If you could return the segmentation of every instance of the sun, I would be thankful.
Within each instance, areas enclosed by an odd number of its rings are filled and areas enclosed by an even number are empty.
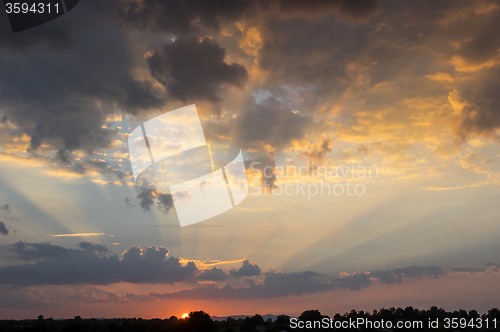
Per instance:
[[[188,318],[189,316],[189,314],[188,313],[184,313],[182,316],[182,319]]]

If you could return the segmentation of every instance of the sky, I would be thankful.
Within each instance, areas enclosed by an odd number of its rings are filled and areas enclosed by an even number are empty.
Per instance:
[[[332,317],[337,312],[411,306],[425,310],[431,306],[484,312],[498,306],[500,274],[499,212],[500,158],[500,4],[495,1],[314,1],[280,0],[236,1],[84,0],[65,15],[37,27],[13,34],[6,15],[0,14],[0,319],[45,318],[116,317],[169,318],[200,309],[216,316],[267,314],[297,315],[314,308]],[[187,196],[135,182],[127,141],[132,131],[157,115],[195,104],[205,139],[211,144],[232,143],[242,150],[249,192],[243,201],[225,213],[183,228],[174,205]],[[175,177],[194,179],[208,163],[202,153],[194,149],[164,160],[173,170],[167,177],[173,186]]]

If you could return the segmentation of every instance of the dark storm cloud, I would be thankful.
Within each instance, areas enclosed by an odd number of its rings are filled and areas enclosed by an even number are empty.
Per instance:
[[[305,115],[298,114],[291,109],[285,107],[279,102],[273,98],[269,98],[265,103],[257,104],[251,101],[235,119],[234,129],[235,141],[238,145],[245,149],[261,149],[267,144],[280,150],[290,146],[292,140],[300,140],[306,137],[306,132],[314,122],[312,117]]]
[[[165,86],[170,96],[184,102],[188,102],[196,100],[205,100],[218,103],[222,90],[228,85],[242,87],[249,77],[244,67],[236,63],[230,64],[225,64],[226,51],[209,37],[200,38],[195,36],[179,37],[175,42],[165,45],[160,49],[154,50],[147,59],[152,76]]]
[[[468,43],[465,44],[460,51],[460,55],[475,63],[482,63],[487,61],[493,57],[499,54],[500,42],[500,35],[498,32],[500,29],[500,10],[496,10],[494,14],[486,17],[479,28],[479,30]]]
[[[310,1],[292,0],[279,0],[279,11],[283,14],[293,16],[322,16],[337,12],[353,18],[361,18],[365,17],[377,9],[378,5],[376,0],[361,0],[357,1],[341,0],[314,0]]]
[[[201,271],[203,272],[196,278],[203,281],[221,281],[226,279],[230,276],[221,269],[217,267],[212,267],[212,268]]]
[[[9,231],[6,227],[4,223],[5,222],[0,221],[0,234],[7,235],[8,235]]]
[[[261,175],[262,184],[268,188],[272,188],[276,179],[273,171],[276,165],[274,152],[268,152],[266,146],[270,146],[278,151],[291,147],[293,141],[305,139],[307,132],[313,128],[314,120],[312,116],[300,114],[285,106],[273,97],[257,104],[253,99],[249,100],[240,113],[234,118],[208,122],[204,124],[205,133],[210,141],[223,141],[227,137],[232,137],[232,141],[246,151],[245,165],[247,169],[253,166]],[[268,166],[272,168],[266,172],[268,176],[264,176],[263,169]]]
[[[253,264],[248,260],[244,260],[241,267],[238,270],[234,269],[230,270],[230,272],[229,272],[231,276],[236,278],[245,277],[249,277],[259,275],[261,274],[261,271],[257,264]]]
[[[67,150],[61,149],[56,153],[56,154],[54,158],[57,162],[57,160],[62,162],[63,163],[67,164],[71,164],[72,160],[71,160],[72,158],[70,154]],[[31,147],[29,148],[33,150],[37,148],[31,148]]]
[[[70,259],[74,257],[85,255],[105,254],[109,250],[104,246],[97,244],[92,244],[88,242],[83,242],[79,243],[80,249],[72,249],[50,244],[51,243],[31,243],[20,241],[9,246],[9,250],[16,254],[20,260],[29,260],[47,258],[59,258]]]
[[[41,25],[34,29],[30,29],[18,34],[12,33],[7,15],[0,16],[0,51],[6,50],[23,53],[27,51],[31,48],[36,47],[38,51],[57,50],[67,50],[74,46],[74,37],[73,30],[75,22],[70,15],[65,16],[53,21],[48,24]]]
[[[500,91],[500,68],[490,69],[484,78],[470,82],[466,82],[457,89],[460,98],[465,104],[456,121],[453,128],[456,134],[463,140],[470,136],[479,135],[494,137],[499,138],[495,132],[500,126],[500,94],[497,92]]]
[[[110,147],[117,136],[117,130],[104,126],[109,115],[115,113],[117,109],[134,114],[162,105],[164,94],[150,81],[131,77],[127,46],[121,32],[107,22],[102,16],[89,13],[86,5],[82,4],[81,8],[66,17],[55,20],[39,27],[15,34],[0,29],[0,59],[2,63],[0,67],[0,105],[9,115],[9,121],[30,137],[29,151],[36,152],[42,143],[49,141],[51,146],[59,151],[56,158],[69,163],[69,152],[80,149],[87,153]],[[8,24],[6,15],[2,15],[0,26]]]
[[[220,29],[221,23],[237,20],[249,15],[253,15],[259,7],[263,7],[263,1],[245,0],[238,1],[224,0],[215,2],[211,2],[202,0],[176,0],[172,1],[154,0],[147,0],[145,1],[130,1],[124,2],[108,1],[104,1],[105,8],[109,10],[109,14],[113,16],[126,26],[140,29],[144,29],[156,31],[168,32],[179,35],[198,32],[200,25],[214,29]]]
[[[143,283],[152,283],[171,284],[187,280],[197,268],[193,262],[189,262],[184,267],[179,263],[179,259],[173,257],[167,258],[168,249],[161,247],[147,247],[143,249],[135,246],[123,253],[121,260],[116,255],[108,257],[98,257],[96,249],[103,249],[87,244],[81,244],[82,250],[88,252],[84,254],[75,254],[64,251],[59,255],[52,253],[53,257],[44,259],[34,264],[6,266],[0,268],[0,284],[18,286],[49,285],[76,285],[81,284],[104,285],[120,282]]]

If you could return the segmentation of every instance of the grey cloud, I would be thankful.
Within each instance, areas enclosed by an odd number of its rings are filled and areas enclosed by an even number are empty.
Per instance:
[[[115,294],[108,292],[93,287],[89,289],[79,290],[67,297],[66,299],[72,302],[81,303],[111,303],[119,301],[119,296]]]
[[[201,271],[203,272],[197,277],[199,280],[214,281],[221,281],[226,279],[230,276],[221,269],[217,267],[212,267],[212,268]]]
[[[308,151],[304,152],[300,154],[300,157],[304,158],[304,159],[313,161],[317,164],[321,164],[324,160],[327,154],[332,152],[333,146],[333,142],[332,140],[327,138],[328,139],[324,139],[322,143],[318,146],[314,146]]]
[[[137,198],[140,200],[139,206],[140,205],[144,212],[151,212],[151,208],[154,204],[157,199],[157,209],[162,212],[167,213],[174,207],[173,203],[173,199],[171,194],[164,194],[160,191],[155,189],[149,189],[137,188],[138,192]]]
[[[79,243],[80,249],[72,249],[50,244],[51,243],[31,243],[20,241],[9,246],[10,251],[11,251],[17,255],[19,259],[26,260],[49,258],[69,258],[85,255],[94,255],[108,252],[108,249],[104,246],[87,242],[83,242]]]
[[[279,0],[279,9],[282,14],[293,16],[322,16],[337,12],[353,18],[360,18],[365,17],[377,9],[378,5],[376,0],[362,0],[358,1],[340,0],[315,0],[306,2],[298,0]]]
[[[179,263],[179,259],[173,257],[167,258],[168,251],[165,247],[152,247],[143,248],[133,247],[123,253],[121,260],[116,255],[100,258],[95,251],[87,254],[73,255],[63,254],[59,256],[44,259],[34,264],[30,264],[6,266],[0,268],[0,284],[16,286],[51,285],[75,285],[80,284],[103,285],[120,282],[172,284],[190,279],[197,268],[193,262],[188,262],[184,267]],[[87,244],[83,244],[83,251],[91,247]]]
[[[11,211],[11,209],[10,204],[5,204],[1,206],[0,209],[10,213]]]
[[[155,190],[147,189],[140,189],[140,191],[137,196],[138,199],[140,199],[140,205],[144,212],[151,212],[151,207],[154,203],[154,199],[156,195],[156,191]]]
[[[46,142],[57,151],[57,159],[69,163],[69,153],[74,150],[81,150],[89,154],[100,149],[109,148],[117,137],[117,130],[104,125],[109,115],[121,111],[136,114],[161,106],[164,102],[164,92],[156,88],[151,81],[131,77],[127,47],[121,31],[111,25],[105,17],[89,12],[88,4],[82,3],[78,10],[67,16],[19,34],[0,35],[0,40],[4,40],[0,48],[0,59],[2,63],[0,70],[0,106],[9,116],[9,121],[21,131],[31,137],[29,151],[37,152],[42,143]],[[17,56],[8,53],[17,50]]]
[[[393,269],[392,272],[397,275],[401,275],[405,278],[418,279],[429,276],[433,277],[437,277],[443,275],[443,268],[434,266],[426,267],[412,266],[408,266],[408,267]]]
[[[467,267],[454,267],[456,268],[452,268],[453,273],[454,272],[461,273],[481,273],[486,272],[486,270],[485,268]]]
[[[500,86],[500,69],[496,68],[490,70],[486,75],[480,79],[465,83],[457,89],[460,97],[465,104],[458,118],[454,127],[455,132],[463,140],[470,136],[479,135],[490,136],[498,138],[495,132],[500,126],[500,97],[498,93]]]
[[[5,50],[16,52],[20,54],[24,53],[31,48],[35,48],[39,51],[56,50],[66,50],[74,47],[74,21],[71,16],[67,15],[51,22],[37,27],[36,29],[31,29],[27,30],[22,33],[13,34],[9,22],[7,15],[3,15],[0,19],[0,51]]]
[[[84,253],[89,253],[94,254],[103,253],[103,254],[108,252],[108,248],[102,245],[97,244],[93,244],[89,242],[82,242],[80,243],[79,244],[80,249],[81,248]]]
[[[236,278],[245,277],[249,277],[259,275],[261,274],[261,271],[257,264],[253,264],[248,260],[244,260],[241,267],[237,270],[233,269],[229,272],[231,276]]]
[[[264,151],[260,152],[246,152],[249,157],[245,162],[246,169],[250,168],[254,170],[258,170],[261,175],[261,182],[264,189],[268,190],[273,189],[276,181],[276,177],[275,170],[276,164],[275,157],[274,153],[266,153]]]
[[[217,103],[225,86],[233,85],[241,88],[248,78],[248,74],[243,66],[235,63],[229,65],[225,63],[226,50],[208,37],[201,38],[194,36],[177,38],[173,43],[165,45],[149,54],[147,60],[152,76],[165,86],[170,96],[184,102],[199,100],[205,100]]]
[[[491,268],[492,268],[493,271],[496,272],[500,271],[499,266],[500,268],[500,264],[496,264],[492,262],[487,262],[487,264],[486,265]]]
[[[107,161],[103,160],[90,159],[86,159],[78,163],[74,163],[73,169],[78,172],[82,172],[84,174],[90,171],[97,171],[102,174],[110,175],[115,178],[122,180],[124,180],[132,174],[129,172],[126,173],[111,165]]]
[[[309,116],[305,116],[292,112],[292,109],[283,107],[277,100],[271,99],[260,105],[251,101],[238,116],[235,120],[234,130],[235,140],[238,145],[246,149],[261,149],[267,144],[280,150],[289,146],[293,140],[300,140],[305,138],[306,132],[313,123],[313,119]]]
[[[41,298],[25,292],[21,289],[17,289],[13,287],[0,287],[0,308],[14,308],[26,310],[27,309],[38,309],[55,307],[56,305],[46,302]]]
[[[216,141],[222,141],[229,136],[233,137],[233,142],[245,150],[248,158],[245,162],[247,169],[255,161],[254,168],[258,169],[264,175],[262,171],[267,165],[274,169],[276,165],[274,152],[268,152],[266,146],[268,145],[280,151],[291,146],[293,140],[299,141],[306,138],[306,135],[312,128],[315,123],[312,116],[299,114],[276,99],[271,97],[264,101],[257,103],[252,99],[247,101],[241,112],[234,118],[229,119],[225,118],[217,122],[213,121],[205,123],[206,134],[209,140]],[[270,174],[261,178],[263,185],[268,188],[272,188],[276,179],[274,175]]]
[[[263,8],[262,1],[245,0],[239,1],[224,0],[215,2],[209,2],[201,0],[189,0],[185,1],[177,0],[172,1],[152,0],[146,1],[131,1],[116,3],[113,1],[105,1],[102,3],[112,16],[124,25],[130,27],[147,30],[168,32],[179,35],[183,35],[189,33],[195,33],[199,31],[200,25],[214,29],[219,29],[222,23],[241,19],[242,17],[254,14],[259,7]],[[98,1],[101,11],[103,8]]]
[[[250,287],[235,287],[229,284],[221,287],[213,286],[207,286],[171,293],[151,293],[144,295],[127,294],[126,298],[130,300],[145,301],[160,299],[164,300],[169,299],[189,300],[212,299],[263,299],[311,294],[339,289],[348,289],[352,291],[358,291],[371,286],[373,282],[380,282],[388,284],[400,283],[406,280],[420,279],[426,277],[437,277],[443,274],[442,269],[437,267],[422,267],[410,266],[403,268],[388,270],[374,271],[367,273],[361,273],[347,274],[335,279],[328,279],[324,275],[311,271],[284,273],[271,268],[264,272],[264,279],[260,283],[249,282]]]
[[[465,44],[461,49],[460,54],[469,60],[475,63],[482,63],[487,61],[498,54],[498,50],[500,47],[500,36],[497,32],[500,28],[500,11],[496,10],[492,15],[485,16],[479,28],[479,31],[473,36],[472,40]]]
[[[388,284],[402,283],[404,279],[419,279],[425,277],[436,277],[440,276],[444,274],[443,269],[444,268],[432,266],[428,267],[411,266],[400,268],[391,270],[387,270],[375,271],[370,272],[370,277],[374,278],[383,283]]]
[[[103,179],[107,179],[110,181],[114,181],[127,182],[132,176],[131,172],[125,172],[119,169],[119,165],[113,165],[109,162],[105,160],[93,159],[90,157],[82,157],[79,161],[75,161],[73,156],[69,150],[61,149],[56,154],[54,158],[52,158],[51,163],[58,166],[60,170],[71,173],[81,175],[97,173],[101,174]],[[44,158],[43,156],[39,156],[40,158]]]
[[[158,197],[158,210],[163,211],[161,212],[168,213],[173,207],[173,199],[171,194],[165,194],[159,193],[157,197]]]
[[[262,299],[297,295],[310,294],[334,289],[335,285],[321,281],[321,275],[311,271],[295,273],[288,273],[278,272],[271,269],[265,272],[265,278],[262,284],[258,284],[252,287],[234,287],[228,284],[222,287],[210,286],[202,287],[171,293],[150,293],[147,295],[141,295],[129,294],[125,297],[130,300],[145,301],[160,299],[176,299],[189,300],[212,299],[253,299],[262,298]]]
[[[343,277],[335,280],[339,288],[346,289],[348,289],[352,291],[358,291],[371,285],[370,275],[366,273],[354,273],[354,274]]]
[[[0,234],[7,235],[8,235],[9,231],[6,227],[4,223],[5,222],[0,221]]]
[[[124,200],[125,204],[129,207],[134,207],[135,205],[134,206],[129,198],[125,198]]]

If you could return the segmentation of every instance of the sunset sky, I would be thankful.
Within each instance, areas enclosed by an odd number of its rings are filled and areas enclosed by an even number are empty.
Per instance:
[[[119,317],[166,318],[201,309],[215,316],[266,314],[299,315],[303,310],[316,309],[331,316],[338,312],[412,306],[423,310],[435,305],[449,310],[474,309],[481,313],[500,304],[500,261],[500,145],[500,2],[492,1],[260,0],[256,1],[150,0],[84,0],[64,16],[29,30],[13,34],[6,13],[0,16],[0,319],[48,317]],[[155,116],[195,103],[207,142],[231,142],[242,148],[250,192],[245,200],[228,212],[190,226],[181,227],[169,192],[140,188],[134,181],[127,143],[132,130]],[[364,193],[314,193],[315,188],[347,188],[348,182]],[[319,168],[338,171],[338,176],[316,176]],[[303,167],[305,175],[282,172]],[[190,168],[179,163],[183,173]]]

